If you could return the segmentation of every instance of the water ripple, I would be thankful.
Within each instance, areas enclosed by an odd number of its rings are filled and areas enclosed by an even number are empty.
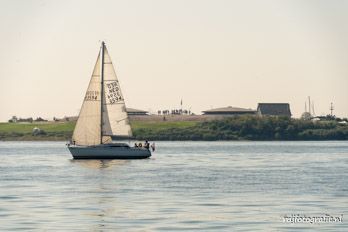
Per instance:
[[[2,160],[0,164],[0,231],[35,230],[44,231],[193,231],[261,231],[346,231],[348,227],[346,220],[342,223],[310,224],[302,223],[294,224],[282,222],[282,215],[303,214],[315,216],[326,214],[347,216],[348,196],[348,143],[335,142],[157,142],[157,150],[151,159],[143,160],[73,160],[62,142],[0,142],[0,153]]]

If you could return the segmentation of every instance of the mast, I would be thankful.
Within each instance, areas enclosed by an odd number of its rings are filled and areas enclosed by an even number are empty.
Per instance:
[[[309,108],[308,106],[309,110],[309,114],[311,115],[311,103],[310,96],[308,96],[309,104]]]
[[[307,103],[305,101],[305,112],[307,112]]]
[[[101,109],[100,126],[100,144],[104,143],[103,142],[103,109],[104,91],[104,49],[105,45],[104,41],[102,41],[101,52],[101,67],[100,71],[101,81],[101,99]]]
[[[313,116],[316,116],[315,111],[314,105],[314,101],[312,101],[312,108]]]

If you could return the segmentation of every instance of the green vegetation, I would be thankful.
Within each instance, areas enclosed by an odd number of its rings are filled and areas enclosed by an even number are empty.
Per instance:
[[[219,120],[201,122],[193,121],[134,121],[131,123],[133,130],[134,138],[141,140],[241,140],[348,140],[348,125],[340,124],[336,121],[321,121],[315,122],[296,119],[291,119],[284,117],[268,117],[242,116],[240,117],[231,117]],[[71,122],[62,123],[51,122],[47,123],[0,123],[0,140],[70,140],[75,123]],[[38,127],[43,132],[33,136],[33,127]]]
[[[194,132],[197,126],[201,122],[189,121],[172,121],[164,122],[166,121],[158,122],[152,122],[138,121],[132,123],[133,134],[136,139],[143,140],[147,139],[152,140],[196,140],[188,136]]]
[[[29,140],[51,140],[49,141],[70,140],[75,124],[75,122],[55,123],[0,123],[0,140],[24,140],[22,141]],[[33,128],[38,127],[44,132],[39,135],[33,137]]]
[[[348,125],[341,125],[335,121],[314,122],[295,119],[291,119],[284,117],[264,117],[244,116],[242,117],[232,117],[219,120],[194,123],[181,122],[177,125],[169,125],[167,122],[165,127],[159,125],[153,126],[140,124],[138,127],[134,128],[134,136],[139,139],[160,140],[348,140]]]

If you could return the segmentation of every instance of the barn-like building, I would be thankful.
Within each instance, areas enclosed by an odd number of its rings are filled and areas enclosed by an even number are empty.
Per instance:
[[[291,117],[291,112],[289,103],[259,103],[257,109],[257,114],[260,116],[282,116]]]
[[[146,111],[132,108],[128,108],[127,106],[126,110],[128,115],[144,116],[148,115],[148,112]]]

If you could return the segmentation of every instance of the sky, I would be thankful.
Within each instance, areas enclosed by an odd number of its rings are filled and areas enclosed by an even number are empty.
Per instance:
[[[99,50],[101,41],[105,41],[116,70],[126,102],[127,107],[152,111],[179,108],[181,99],[184,107],[197,114],[208,109],[229,106],[255,109],[260,102],[289,102],[294,117],[300,117],[305,107],[305,102],[310,95],[317,115],[329,114],[330,102],[334,103],[334,115],[348,118],[348,1],[340,0],[265,0],[261,1],[255,0],[138,0],[110,1],[62,0],[58,1],[34,0],[0,0],[0,121],[6,121],[14,115],[21,117],[41,117],[48,118],[78,115]]]

